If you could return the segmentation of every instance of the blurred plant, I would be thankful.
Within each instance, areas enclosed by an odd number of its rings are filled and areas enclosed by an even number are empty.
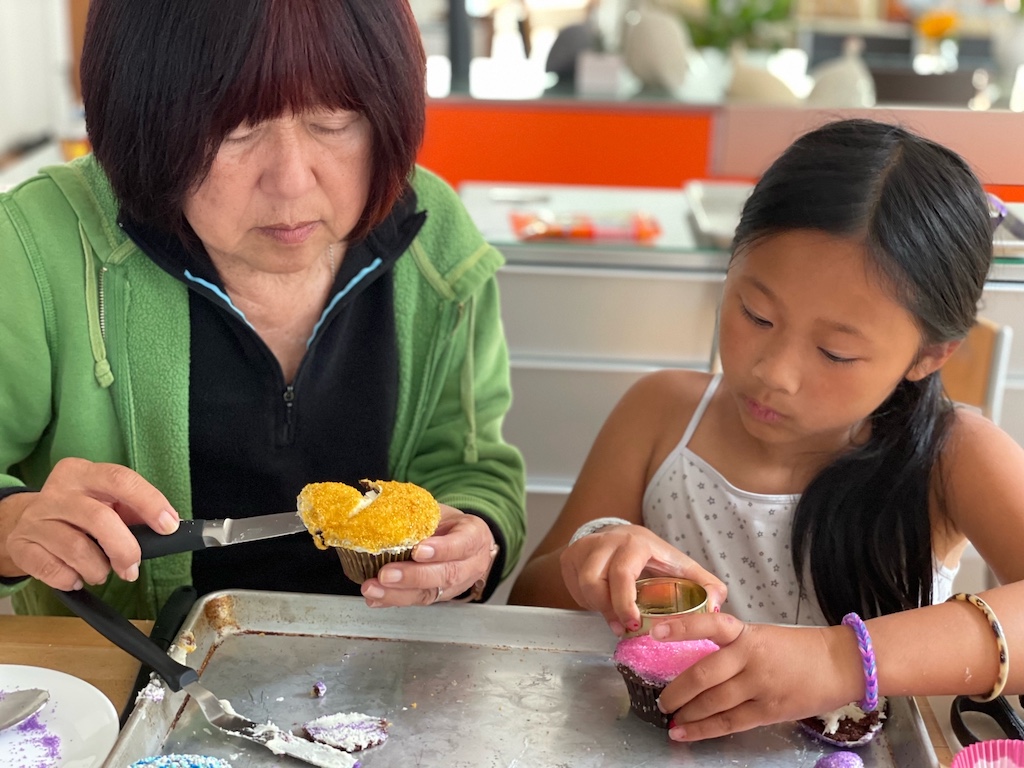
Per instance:
[[[786,22],[791,18],[793,0],[707,0],[707,13],[700,16],[683,15],[694,43],[697,47],[715,47],[727,50],[734,42],[741,42],[751,47],[774,47],[776,42],[771,35],[762,35],[762,28],[768,23]]]

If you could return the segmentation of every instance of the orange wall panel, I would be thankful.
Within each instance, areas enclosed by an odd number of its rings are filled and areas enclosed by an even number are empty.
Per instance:
[[[986,190],[998,196],[1005,202],[1024,202],[1024,186],[1020,185],[994,185],[990,184],[985,186]]]
[[[418,161],[456,186],[464,181],[480,181],[658,187],[678,187],[690,179],[715,178],[711,170],[714,111],[628,108],[606,105],[593,106],[536,102],[478,102],[449,99],[428,101],[425,139]],[[989,184],[986,188],[1008,202],[1024,202],[1024,185]]]
[[[455,185],[467,180],[664,187],[677,187],[689,179],[707,177],[713,112],[629,109],[494,102],[480,103],[445,101],[428,102],[425,140],[418,161]]]

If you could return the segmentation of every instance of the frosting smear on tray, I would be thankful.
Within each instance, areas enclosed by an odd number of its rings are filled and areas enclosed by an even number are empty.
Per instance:
[[[384,719],[354,712],[322,716],[304,724],[303,728],[312,740],[342,749],[348,752],[355,752],[384,743],[388,737],[388,722]]]

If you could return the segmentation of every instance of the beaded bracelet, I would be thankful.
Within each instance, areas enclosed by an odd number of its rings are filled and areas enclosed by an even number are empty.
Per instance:
[[[852,612],[845,615],[842,621],[843,625],[851,627],[855,632],[862,661],[865,678],[865,698],[858,704],[864,712],[870,712],[876,709],[878,705],[878,684],[876,660],[870,635],[865,624],[858,614]]]
[[[947,601],[957,600],[969,603],[983,612],[994,632],[999,660],[999,667],[996,681],[991,692],[985,696],[969,696],[971,700],[982,703],[992,701],[1000,696],[1008,679],[1009,671],[1009,648],[1001,625],[995,614],[987,603],[976,595],[967,593],[958,593],[951,596]]]

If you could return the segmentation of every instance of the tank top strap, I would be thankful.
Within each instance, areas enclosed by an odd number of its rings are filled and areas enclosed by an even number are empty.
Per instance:
[[[684,432],[679,444],[681,447],[685,447],[691,438],[702,418],[710,402],[720,383],[721,377],[720,373],[713,376],[707,387]]]

